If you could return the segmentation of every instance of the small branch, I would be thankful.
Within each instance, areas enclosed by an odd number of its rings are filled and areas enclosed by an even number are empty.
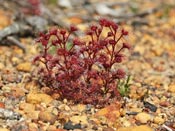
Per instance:
[[[137,14],[132,14],[134,15],[130,17],[145,17],[145,16],[156,12],[161,8],[159,7],[154,7],[156,8],[152,8]]]
[[[0,41],[6,37],[10,35],[15,34],[19,32],[20,28],[19,24],[15,23],[7,27],[0,31]]]
[[[143,12],[134,14],[134,13],[123,14],[122,12],[122,14],[115,17],[115,18],[124,19],[129,19],[135,17],[144,17],[150,14],[157,12],[161,7],[154,7],[156,8],[152,8],[144,11]]]
[[[26,50],[25,46],[21,43],[20,44],[20,40],[19,42],[15,37],[11,36],[8,36],[7,39],[8,41],[12,42],[12,43],[20,48],[25,52],[26,52]]]
[[[169,131],[174,131],[172,129],[164,124],[163,125],[162,127]]]

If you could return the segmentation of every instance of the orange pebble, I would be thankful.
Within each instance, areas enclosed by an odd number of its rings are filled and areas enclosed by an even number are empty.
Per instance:
[[[5,108],[5,106],[3,102],[0,102],[0,108]]]

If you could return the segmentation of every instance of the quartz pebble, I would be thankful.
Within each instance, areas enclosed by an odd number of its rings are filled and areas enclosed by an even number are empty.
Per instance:
[[[72,6],[70,0],[58,0],[58,5],[65,8],[72,8]]]

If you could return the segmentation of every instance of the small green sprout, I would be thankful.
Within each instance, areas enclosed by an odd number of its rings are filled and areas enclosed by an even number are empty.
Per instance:
[[[129,84],[131,76],[129,75],[126,80],[119,80],[118,83],[118,88],[120,95],[124,97],[124,96],[128,96],[130,91],[130,84],[131,86],[130,82]]]

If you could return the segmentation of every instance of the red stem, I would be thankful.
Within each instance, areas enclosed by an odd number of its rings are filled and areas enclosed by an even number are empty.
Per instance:
[[[112,45],[112,50],[110,63],[110,67],[112,67],[113,63],[113,58],[115,54],[115,48],[120,39],[121,39],[123,35],[122,33],[118,39],[117,38],[116,44]]]

